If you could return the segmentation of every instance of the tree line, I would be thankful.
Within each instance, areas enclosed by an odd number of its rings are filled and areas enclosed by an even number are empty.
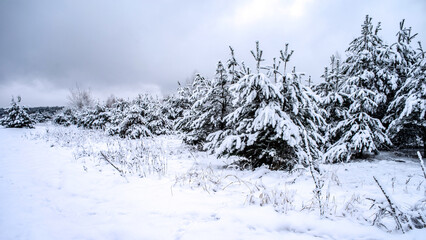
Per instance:
[[[322,83],[312,86],[305,84],[305,76],[294,67],[289,70],[289,63],[294,52],[287,43],[272,61],[272,64],[266,64],[259,41],[251,52],[253,59],[253,67],[242,61],[238,61],[234,50],[230,46],[230,58],[225,62],[218,61],[214,77],[206,78],[201,74],[195,74],[191,83],[180,85],[176,92],[162,99],[145,94],[131,100],[111,98],[106,102],[94,104],[85,92],[74,92],[71,96],[75,104],[56,115],[54,123],[66,125],[74,124],[86,128],[105,130],[108,134],[122,137],[137,138],[170,133],[177,131],[183,133],[185,142],[220,156],[239,156],[242,163],[254,168],[266,164],[272,168],[290,170],[299,165],[307,165],[310,159],[330,163],[346,161],[395,147],[418,147],[424,144],[426,135],[425,108],[426,85],[425,80],[426,58],[420,42],[415,43],[416,34],[401,21],[394,42],[388,46],[379,35],[381,24],[373,25],[371,17],[367,15],[361,27],[361,34],[350,43],[344,60],[337,56],[331,56],[329,66],[325,68]]]

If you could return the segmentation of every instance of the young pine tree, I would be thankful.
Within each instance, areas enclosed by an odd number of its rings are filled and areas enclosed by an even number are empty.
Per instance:
[[[183,111],[182,117],[177,120],[175,125],[177,129],[185,133],[184,141],[189,144],[194,145],[198,144],[201,142],[198,136],[198,130],[194,125],[193,127],[193,122],[197,119],[203,110],[201,106],[195,106],[196,102],[205,97],[210,87],[210,82],[202,76],[200,74],[196,74],[193,80],[191,88],[187,87],[187,91],[186,100],[188,104],[188,108]]]
[[[147,110],[148,114],[147,118],[148,122],[148,127],[152,133],[156,135],[169,134],[173,129],[172,125],[172,121],[170,120],[164,105],[164,102],[157,98],[150,95],[147,95],[148,104],[147,105]]]
[[[300,162],[300,157],[303,150],[301,143],[301,129],[293,121],[290,115],[283,110],[284,102],[283,89],[266,75],[261,72],[261,65],[263,52],[259,49],[259,45],[257,41],[256,46],[256,51],[252,51],[252,55],[256,61],[256,73],[248,73],[236,83],[231,85],[230,89],[234,96],[233,102],[234,110],[225,117],[226,126],[225,130],[219,130],[209,135],[207,139],[206,147],[221,156],[239,156],[245,158],[252,167],[258,167],[264,164],[277,168],[284,169],[292,169],[296,164]],[[295,91],[291,90],[287,92],[290,96],[294,96]]]
[[[216,131],[225,129],[225,116],[231,111],[231,95],[229,89],[230,82],[228,78],[227,71],[223,65],[219,60],[217,67],[215,78],[212,79],[207,88],[205,95],[195,102],[192,108],[195,117],[191,124],[192,131],[188,135],[193,139],[193,143],[201,145],[204,143],[209,134]]]
[[[322,77],[324,78],[325,82],[318,85],[314,87],[315,91],[319,95],[321,99],[319,104],[320,108],[324,109],[327,123],[325,131],[325,135],[326,147],[328,148],[330,142],[335,142],[336,140],[329,135],[330,129],[336,126],[338,122],[344,119],[348,118],[348,109],[350,101],[349,96],[342,91],[341,87],[344,81],[343,75],[341,69],[340,60],[333,55],[331,58],[330,68],[331,68],[330,72],[326,66],[325,71]]]
[[[397,87],[393,93],[392,99],[390,99],[389,104],[384,122],[388,125],[388,134],[394,144],[398,146],[417,146],[418,138],[422,139],[422,128],[417,124],[410,124],[408,120],[410,118],[402,117],[406,119],[402,121],[401,113],[405,107],[405,101],[408,97],[407,94],[413,90],[408,88],[413,87],[413,78],[409,79],[411,77],[414,70],[419,67],[419,63],[415,62],[422,58],[422,51],[420,47],[419,51],[419,55],[411,45],[411,43],[417,34],[412,35],[411,29],[404,26],[405,21],[403,19],[400,23],[400,28],[397,34],[397,40],[391,47],[393,55],[391,66],[398,78]],[[418,79],[415,76],[414,79]]]
[[[113,103],[111,108],[109,108],[110,116],[109,122],[106,127],[106,130],[109,135],[118,135],[119,133],[119,129],[118,127],[124,118],[127,110],[130,106],[130,102],[125,100],[121,98],[117,98]]]
[[[306,132],[307,146],[305,141],[301,141],[296,148],[298,163],[308,164],[309,158],[307,149],[309,146],[309,152],[313,160],[315,160],[315,165],[317,164],[317,160],[322,159],[322,153],[320,150],[325,141],[323,135],[323,131],[326,126],[326,122],[324,118],[325,112],[319,105],[321,100],[319,96],[312,91],[309,86],[305,86],[301,83],[303,74],[296,72],[295,67],[291,73],[284,76],[282,84],[279,85],[281,94],[283,95],[283,102],[282,109],[290,118],[297,127],[298,135],[304,137]]]
[[[349,99],[348,95],[341,91],[341,87],[344,81],[342,72],[340,59],[338,59],[333,55],[331,58],[331,71],[329,77],[329,86],[330,88],[327,95],[324,98],[321,106],[322,106],[326,109],[328,119],[328,123],[334,126],[336,122],[340,121],[347,117],[347,111],[349,104]]]
[[[170,123],[173,130],[180,129],[179,123],[183,117],[186,111],[191,108],[192,104],[190,99],[191,95],[191,86],[182,86],[178,81],[179,87],[176,93],[172,94],[168,96],[164,99],[162,104],[163,108],[162,112]]]
[[[387,106],[391,105],[396,106],[390,103],[395,100],[395,95],[398,90],[404,85],[407,80],[412,69],[416,61],[416,51],[412,48],[411,43],[417,34],[411,35],[411,27],[407,28],[404,26],[405,20],[400,21],[400,29],[396,35],[398,40],[390,46],[391,55],[390,62],[390,68],[393,72],[396,79],[394,82],[396,83],[396,88],[392,90],[387,99]],[[385,118],[383,119],[383,123],[388,125],[397,118],[396,114],[396,109],[390,108],[388,106]],[[400,139],[392,138],[393,142],[399,145]]]
[[[110,120],[111,114],[105,106],[99,103],[97,103],[93,108],[89,108],[81,109],[79,112],[79,118],[77,121],[77,126],[82,127],[90,129],[100,129],[105,130],[106,126],[109,124]]]
[[[387,58],[382,53],[387,52],[382,40],[377,36],[377,32],[380,30],[379,26],[373,32],[373,26],[370,19],[367,15],[362,27],[361,36],[352,41],[347,51],[348,57],[343,65],[343,72],[345,79],[341,87],[341,91],[349,96],[350,102],[346,118],[336,123],[329,133],[330,139],[334,140],[331,146],[325,155],[325,159],[329,162],[348,161],[353,154],[356,157],[360,157],[365,153],[378,153],[379,148],[386,144],[391,144],[380,119],[376,118],[386,102],[386,93],[389,89],[390,77],[387,73],[388,69],[385,63]]]
[[[411,27],[407,28],[404,26],[405,20],[400,21],[400,29],[396,35],[397,39],[396,43],[391,45],[391,53],[392,55],[390,65],[391,63],[391,68],[395,73],[397,89],[398,89],[402,86],[409,76],[414,64],[416,63],[416,52],[410,44],[417,35],[417,33],[412,35]]]
[[[132,102],[128,108],[124,109],[123,115],[124,117],[117,126],[116,130],[119,136],[123,138],[128,137],[132,139],[138,139],[138,138],[151,136],[153,135],[148,127],[149,121],[148,123],[147,117],[149,113],[147,107],[146,95],[139,95],[136,99],[132,101]]]
[[[10,107],[6,109],[6,115],[1,119],[0,120],[1,125],[2,125],[8,128],[34,128],[33,124],[34,124],[33,120],[30,117],[28,113],[28,109],[25,107],[20,106],[21,98],[19,95],[17,99],[17,102],[12,98]]]
[[[388,127],[388,133],[392,139],[395,139],[399,142],[417,142],[418,139],[423,142],[424,153],[426,154],[426,148],[425,144],[426,140],[426,121],[425,117],[426,109],[426,59],[425,54],[419,41],[419,49],[415,64],[414,63],[408,75],[408,77],[402,86],[396,93],[395,98],[391,103],[388,110],[394,112],[395,117]]]

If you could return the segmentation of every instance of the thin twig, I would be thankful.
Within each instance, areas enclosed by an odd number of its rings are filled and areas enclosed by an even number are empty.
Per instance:
[[[316,171],[313,167],[313,162],[312,157],[309,146],[309,143],[307,139],[307,134],[305,129],[304,134],[304,140],[306,147],[308,158],[310,172],[315,185],[314,193],[319,205],[320,214],[321,218],[323,216],[325,211],[324,208],[321,197],[322,195],[322,190],[323,184],[321,181],[321,179],[317,179],[317,178],[315,175],[315,171]]]
[[[125,178],[127,182],[128,182],[128,181],[125,175],[124,176],[124,172],[114,165],[101,150],[100,153],[100,154],[105,161],[106,161],[119,172],[121,176]]]
[[[394,218],[397,225],[397,228],[401,229],[402,233],[406,233],[405,232],[403,228],[397,213],[397,208],[392,202],[387,194],[383,188],[380,184],[378,180],[377,180],[374,175],[373,178],[379,187],[386,199],[388,203],[391,210],[391,214]]]
[[[424,175],[425,180],[426,178],[426,174],[424,164],[424,162],[421,155],[419,151],[417,151],[418,159],[419,157],[421,167]]]

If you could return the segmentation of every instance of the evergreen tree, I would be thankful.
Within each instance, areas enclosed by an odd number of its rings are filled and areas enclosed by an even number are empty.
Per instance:
[[[190,101],[191,91],[190,86],[181,86],[179,82],[179,87],[176,92],[166,97],[163,101],[163,114],[165,114],[167,119],[171,122],[173,129],[179,129],[178,122],[183,118],[184,112],[188,110],[192,105]]]
[[[221,130],[225,128],[225,124],[224,120],[225,116],[229,113],[231,109],[231,105],[232,97],[229,88],[230,82],[226,73],[226,70],[219,60],[216,72],[216,77],[213,79],[212,86],[207,93],[205,102],[210,102],[213,106],[209,109],[211,117],[210,118],[214,125],[216,130],[217,129]]]
[[[182,117],[176,121],[176,129],[186,133],[190,133],[191,131],[195,130],[192,124],[196,118],[198,118],[200,113],[197,108],[194,108],[194,103],[206,96],[206,94],[209,88],[209,81],[207,80],[199,74],[195,74],[191,88],[187,87],[185,89],[185,102],[189,105],[182,113]],[[190,144],[196,144],[198,143],[197,139],[193,138],[193,136],[187,134],[184,139],[184,141]]]
[[[258,167],[263,164],[276,165],[286,168],[291,168],[296,160],[297,156],[294,148],[300,141],[296,125],[291,120],[289,116],[281,110],[282,96],[278,89],[264,73],[245,75],[238,83],[234,84],[231,89],[236,93],[235,105],[238,102],[240,106],[233,111],[225,119],[229,129],[216,131],[208,137],[209,142],[205,145],[210,149],[215,151],[218,155],[229,156],[233,155],[240,156],[247,158],[253,167]]]
[[[391,58],[392,54],[388,46],[384,44],[383,40],[377,35],[380,30],[380,21],[375,29],[368,14],[362,26],[361,35],[352,41],[347,51],[346,50],[348,56],[342,67],[342,72],[348,81],[377,93],[376,100],[377,105],[373,114],[374,117],[380,120],[384,118],[389,101],[392,97],[392,92],[397,86],[397,78],[392,70],[390,66]]]
[[[80,110],[79,118],[77,121],[77,126],[86,128],[91,129],[100,129],[105,130],[106,127],[110,122],[111,113],[109,111],[106,107],[98,103],[92,108],[88,108]]]
[[[350,103],[350,99],[348,95],[342,91],[341,87],[344,81],[344,77],[341,71],[340,60],[333,55],[330,64],[331,69],[330,72],[326,66],[323,76],[325,82],[314,86],[315,92],[319,95],[321,99],[319,104],[320,108],[324,109],[326,114],[324,115],[326,116],[327,128],[323,130],[325,134],[326,147],[328,148],[330,142],[334,142],[338,139],[333,139],[329,134],[331,128],[335,127],[339,121],[348,118],[348,108]]]
[[[401,144],[414,143],[416,146],[416,142],[423,141],[424,150],[426,155],[426,149],[425,145],[426,137],[426,122],[425,118],[426,104],[426,83],[425,79],[426,73],[426,55],[421,46],[419,41],[419,49],[415,64],[414,63],[408,75],[408,77],[402,86],[396,93],[395,98],[391,103],[389,107],[389,112],[394,112],[395,119],[389,124],[388,132],[392,139],[396,142]]]
[[[404,25],[405,21],[403,19],[400,23],[400,28],[397,34],[397,39],[396,43],[392,44],[392,50],[393,56],[391,66],[398,78],[397,87],[393,93],[392,99],[391,99],[384,122],[389,125],[388,129],[388,133],[393,143],[399,146],[416,146],[419,138],[421,139],[422,132],[422,128],[417,125],[419,124],[409,124],[407,118],[401,122],[401,113],[405,106],[405,102],[407,98],[407,94],[412,90],[408,87],[413,87],[413,78],[409,79],[412,75],[414,69],[418,67],[419,63],[415,64],[417,60],[422,58],[421,49],[418,55],[411,45],[411,43],[417,34],[412,35],[411,28],[406,28]],[[414,79],[418,79],[415,76]]]
[[[152,136],[152,135],[151,131],[147,128],[147,121],[142,115],[143,110],[138,105],[134,104],[132,104],[129,109],[127,109],[125,118],[123,120],[118,126],[118,135],[123,138],[128,137],[132,139],[137,139],[143,137]]]
[[[106,132],[110,135],[119,135],[119,129],[118,127],[124,118],[127,110],[130,106],[130,102],[120,98],[118,98],[113,103],[111,108],[109,108],[110,115],[109,124],[107,124],[106,128]]]
[[[57,113],[55,115],[53,118],[53,122],[56,124],[62,125],[65,126],[69,126],[73,124],[77,124],[77,122],[76,111],[71,108],[67,107]]]
[[[124,109],[122,116],[124,116],[119,123],[110,133],[114,133],[118,135],[123,138],[128,137],[134,139],[139,139],[137,138],[152,136],[152,132],[149,130],[147,117],[149,113],[146,105],[147,103],[144,95],[139,95],[128,107]]]
[[[207,90],[204,96],[200,96],[201,98],[195,102],[192,108],[192,112],[194,113],[195,117],[191,124],[192,131],[188,134],[188,138],[191,138],[191,143],[200,145],[206,141],[208,134],[216,131],[225,129],[225,116],[231,111],[231,95],[229,89],[229,83],[227,72],[223,65],[219,60],[217,67],[215,78],[211,80],[210,84],[208,84]]]
[[[236,83],[231,85],[230,89],[234,96],[233,102],[234,108],[225,118],[226,126],[224,130],[219,130],[209,135],[207,139],[206,147],[220,156],[240,156],[245,158],[253,168],[266,164],[277,169],[291,169],[297,164],[307,159],[306,150],[301,140],[304,131],[317,130],[315,124],[321,115],[312,113],[318,110],[316,105],[311,101],[316,95],[300,85],[300,74],[295,73],[277,83],[259,70],[264,69],[261,65],[263,53],[256,42],[256,51],[251,52],[256,62],[256,72],[247,74]],[[311,141],[316,141],[320,138],[314,133],[309,136]],[[316,149],[318,145],[314,143],[312,147]],[[317,148],[314,154],[319,154]]]
[[[386,47],[377,35],[380,28],[380,23],[377,27],[374,32],[370,17],[367,15],[362,27],[361,36],[352,41],[347,51],[348,57],[343,65],[343,73],[346,77],[341,87],[341,91],[347,94],[350,99],[350,103],[346,118],[340,121],[329,131],[330,139],[335,140],[325,155],[326,160],[330,162],[343,161],[349,160],[354,153],[356,157],[360,157],[366,152],[378,154],[378,149],[385,144],[391,144],[389,139],[384,132],[385,129],[379,119],[375,117],[383,115],[382,110],[386,103],[386,93],[390,92],[392,80],[388,66],[385,64],[388,58]]]
[[[406,20],[402,20],[399,25],[400,29],[396,35],[397,39],[396,43],[391,45],[391,62],[390,60],[391,68],[395,72],[394,76],[396,77],[396,85],[397,85],[396,89],[398,89],[402,86],[409,76],[408,76],[412,68],[416,61],[416,51],[411,47],[411,43],[413,39],[417,36],[417,33],[412,35],[411,31],[411,27],[407,29],[404,25]]]
[[[321,77],[326,81],[314,87],[315,91],[321,98],[320,107],[326,111],[327,121],[330,125],[335,125],[336,122],[346,118],[347,114],[348,102],[348,95],[341,90],[341,85],[342,87],[344,81],[344,77],[341,70],[340,60],[333,55],[331,58],[331,62],[330,64],[331,70],[330,72],[326,66],[324,73]]]
[[[371,116],[374,111],[377,107],[376,99],[377,93],[365,88],[354,85],[352,84],[349,96],[352,102],[349,108],[347,118],[344,119],[338,122],[336,126],[329,131],[330,139],[338,139],[334,143],[328,150],[325,156],[326,161],[331,162],[344,161],[348,161],[354,153],[356,157],[361,157],[366,152],[378,154],[378,149],[384,144],[392,145],[385,132],[385,129],[380,120]]]
[[[290,118],[297,127],[298,135],[304,137],[306,132],[310,155],[315,160],[322,159],[322,153],[320,150],[325,141],[323,135],[324,129],[327,125],[324,118],[325,112],[319,105],[322,99],[312,91],[309,86],[305,86],[301,84],[303,74],[296,72],[295,67],[291,74],[287,74],[284,79],[282,85],[280,85],[280,91],[284,98],[282,110],[287,113]],[[297,150],[299,162],[304,164],[308,162],[307,147],[304,140],[299,143],[301,148]]]
[[[21,98],[19,95],[18,98],[17,102],[12,98],[10,107],[6,109],[6,113],[4,117],[0,120],[1,125],[2,125],[8,128],[34,128],[33,124],[35,123],[33,121],[28,114],[28,110],[26,107],[20,106]]]
[[[172,130],[172,127],[171,122],[165,114],[163,114],[164,110],[161,102],[158,98],[151,95],[146,94],[144,97],[145,106],[147,114],[146,117],[148,124],[148,128],[152,133],[156,135],[167,134]]]

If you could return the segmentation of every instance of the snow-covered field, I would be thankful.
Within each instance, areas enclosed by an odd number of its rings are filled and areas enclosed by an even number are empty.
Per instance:
[[[256,170],[237,170],[228,165],[233,159],[218,159],[206,153],[193,150],[183,144],[178,136],[163,136],[141,142],[124,140],[105,136],[100,132],[52,126],[37,126],[36,129],[0,129],[0,239],[426,239],[426,230],[412,230],[405,234],[393,230],[394,220],[388,216],[380,221],[385,227],[371,226],[378,210],[370,199],[380,201],[385,198],[372,177],[377,178],[401,210],[407,211],[426,197],[426,183],[417,159],[398,157],[391,153],[384,153],[373,159],[346,164],[322,165],[324,186],[322,190],[322,201],[326,217],[320,217],[318,203],[313,193],[314,183],[308,170],[300,169],[290,173],[261,168]],[[106,159],[118,161],[109,163]]]

